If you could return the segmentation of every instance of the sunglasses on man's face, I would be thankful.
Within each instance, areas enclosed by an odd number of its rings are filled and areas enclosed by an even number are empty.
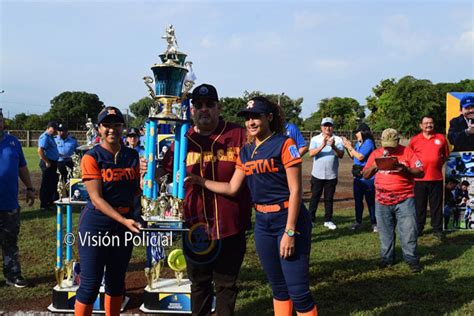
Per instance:
[[[193,107],[198,110],[202,109],[205,106],[209,109],[215,108],[217,106],[217,102],[213,100],[200,100],[194,103],[193,102]]]
[[[332,124],[324,124],[323,127],[330,128],[334,127],[333,126]]]

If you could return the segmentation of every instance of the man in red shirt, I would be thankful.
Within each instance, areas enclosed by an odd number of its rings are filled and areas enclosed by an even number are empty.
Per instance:
[[[376,202],[375,209],[381,247],[381,268],[393,265],[395,261],[395,226],[398,233],[405,262],[409,265],[412,272],[421,272],[422,270],[417,253],[417,224],[414,197],[414,178],[421,178],[424,174],[422,164],[414,152],[409,148],[399,144],[399,136],[396,130],[389,128],[383,131],[381,138],[382,147],[372,152],[363,171],[364,178],[368,179],[375,175]],[[380,158],[388,158],[384,162],[380,161]],[[394,163],[386,163],[394,160]]]
[[[421,132],[413,137],[409,143],[408,147],[413,150],[422,163],[424,171],[424,177],[415,179],[415,186],[414,190],[415,196],[415,203],[417,212],[418,230],[419,237],[423,232],[426,221],[427,205],[429,200],[431,219],[431,224],[434,236],[441,240],[443,239],[442,208],[443,190],[443,179],[442,168],[449,155],[449,149],[445,136],[439,133],[435,133],[434,126],[434,119],[427,115],[422,117],[420,125]]]

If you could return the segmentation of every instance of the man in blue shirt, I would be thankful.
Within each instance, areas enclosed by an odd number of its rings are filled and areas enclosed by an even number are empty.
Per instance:
[[[293,139],[296,144],[298,148],[299,153],[301,157],[308,151],[308,147],[306,142],[303,136],[298,128],[295,124],[286,122],[288,123],[285,124],[286,136],[287,136]]]
[[[38,144],[38,152],[40,159],[40,166],[42,173],[42,178],[40,192],[40,202],[41,200],[40,208],[45,209],[54,206],[54,202],[56,194],[58,178],[57,173],[57,162],[59,158],[59,154],[56,142],[54,137],[57,131],[58,126],[56,122],[52,121],[48,123],[46,131],[39,137]]]
[[[74,164],[72,160],[72,156],[79,145],[77,141],[73,136],[69,135],[67,127],[63,124],[58,124],[58,135],[55,139],[57,147],[59,153],[59,157],[57,167],[62,176],[64,182],[66,182],[67,177],[68,173],[67,167],[73,170]]]
[[[18,257],[19,252],[17,244],[20,227],[20,208],[18,202],[18,179],[19,177],[26,186],[26,200],[29,206],[33,205],[35,196],[30,177],[20,142],[13,136],[9,135],[4,132],[4,121],[3,116],[0,111],[0,217],[0,241],[3,257],[3,272],[7,285],[18,287],[24,287],[28,285],[21,274],[21,269]]]

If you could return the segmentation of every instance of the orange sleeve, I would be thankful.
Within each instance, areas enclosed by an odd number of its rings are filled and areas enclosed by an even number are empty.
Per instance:
[[[87,155],[84,155],[81,161],[82,179],[83,181],[87,180],[96,179],[102,179],[102,175],[100,170],[97,164],[97,162],[92,156],[85,154]]]
[[[244,167],[240,158],[240,153],[237,157],[236,163],[235,167],[237,168],[235,169],[244,170]]]
[[[281,154],[281,158],[282,162],[286,169],[297,164],[302,163],[302,159],[301,158],[297,147],[293,139],[289,138],[288,138],[283,145]]]

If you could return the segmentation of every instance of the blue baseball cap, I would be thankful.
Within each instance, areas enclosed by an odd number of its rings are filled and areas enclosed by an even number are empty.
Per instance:
[[[272,113],[272,108],[270,104],[269,103],[259,99],[250,99],[252,100],[248,101],[245,109],[238,112],[237,116],[243,117],[241,116],[245,116],[248,114],[267,114]]]
[[[123,123],[125,122],[123,116],[121,112],[118,108],[111,106],[106,106],[98,115],[98,121],[97,119],[98,124],[104,123]]]
[[[466,108],[472,106],[474,106],[474,95],[466,95],[461,99],[460,104],[461,108]]]

